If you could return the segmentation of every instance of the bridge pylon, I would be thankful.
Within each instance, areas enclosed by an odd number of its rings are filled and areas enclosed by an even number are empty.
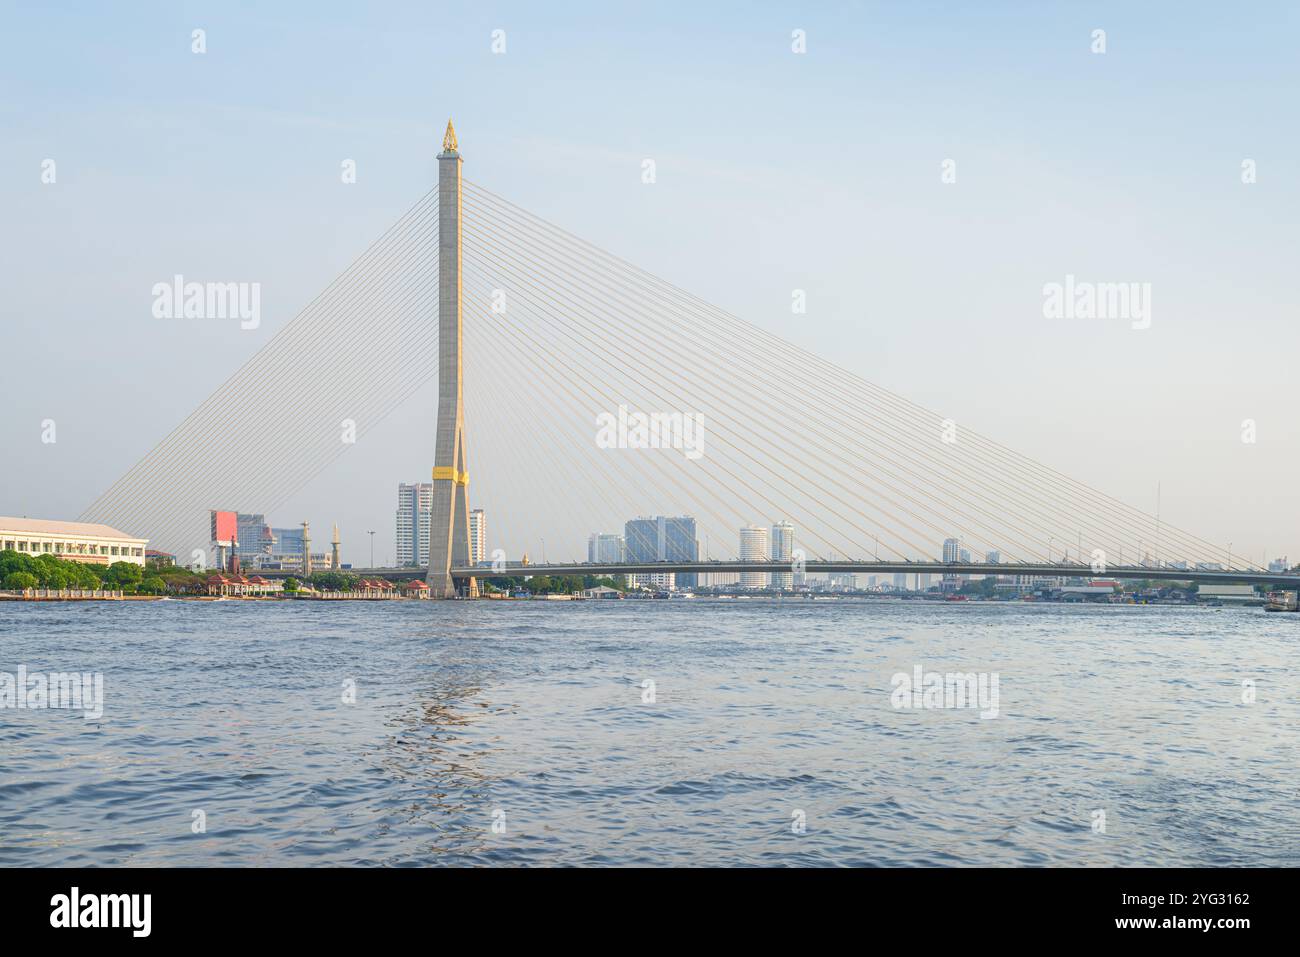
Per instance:
[[[430,521],[428,584],[431,598],[478,597],[477,581],[473,578],[454,580],[449,572],[453,566],[464,567],[470,565],[469,532],[468,476],[465,437],[463,379],[461,265],[461,159],[454,129],[449,119],[439,159],[438,197],[439,337],[438,394],[432,503]]]

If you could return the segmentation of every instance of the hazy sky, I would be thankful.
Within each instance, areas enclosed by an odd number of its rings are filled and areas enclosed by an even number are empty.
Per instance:
[[[1085,3],[706,4],[186,3],[53,4],[5,3],[0,21],[0,250],[6,411],[0,423],[5,460],[0,513],[71,519],[157,442],[436,181],[435,156],[447,116],[454,116],[469,178],[720,306],[1029,455],[1149,511],[1162,482],[1164,519],[1256,559],[1300,552],[1295,485],[1300,448],[1293,370],[1300,357],[1296,286],[1300,149],[1295,120],[1300,19],[1293,4]],[[390,418],[364,457],[350,452],[271,520],[343,526],[346,560],[366,561],[363,529],[376,529],[376,559],[391,558],[396,483],[426,479],[432,459],[432,390],[424,390]],[[158,320],[150,312],[152,284],[176,274],[262,281],[262,325]],[[1044,318],[1042,286],[1066,278],[1151,284],[1151,328],[1120,320]],[[553,558],[581,552],[588,529],[573,529]],[[793,288],[808,290],[808,314],[790,314]],[[654,189],[640,182],[643,157],[657,161]],[[340,184],[340,162],[357,161],[357,183]],[[792,30],[806,30],[807,53],[791,52]],[[191,53],[193,29],[206,30],[206,54]],[[956,161],[956,183],[941,183],[943,160]],[[506,53],[492,53],[492,30],[505,30]],[[1090,52],[1096,28],[1106,30],[1106,53]],[[41,442],[45,419],[57,422],[57,442]],[[45,159],[56,161],[56,183],[41,183]],[[1258,182],[1241,182],[1245,159],[1254,160]],[[1244,419],[1255,420],[1257,442],[1242,442]],[[329,384],[285,382],[285,393]]]

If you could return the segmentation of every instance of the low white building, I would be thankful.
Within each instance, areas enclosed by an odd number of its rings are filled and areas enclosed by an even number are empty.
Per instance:
[[[0,550],[11,550],[34,557],[44,554],[51,554],[60,559],[92,564],[109,565],[121,561],[144,566],[147,539],[135,538],[109,526],[100,524],[43,520],[0,516]]]

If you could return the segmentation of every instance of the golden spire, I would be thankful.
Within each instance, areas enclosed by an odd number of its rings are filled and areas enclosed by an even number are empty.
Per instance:
[[[449,118],[442,145],[445,152],[456,152],[458,148],[457,140],[454,128],[451,119]]]

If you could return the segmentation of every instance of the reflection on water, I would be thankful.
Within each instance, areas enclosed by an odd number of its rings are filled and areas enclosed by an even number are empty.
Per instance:
[[[1300,717],[1292,664],[1300,637],[1300,617],[1228,609],[947,606],[876,602],[637,602],[633,603],[151,604],[0,605],[0,670],[102,671],[105,715],[92,723],[68,711],[0,709],[0,864],[7,865],[821,864],[1300,864],[1297,739]],[[974,710],[894,708],[890,677],[916,668],[1000,675],[999,716],[985,721]],[[1253,682],[1255,701],[1244,702],[1243,682]]]

